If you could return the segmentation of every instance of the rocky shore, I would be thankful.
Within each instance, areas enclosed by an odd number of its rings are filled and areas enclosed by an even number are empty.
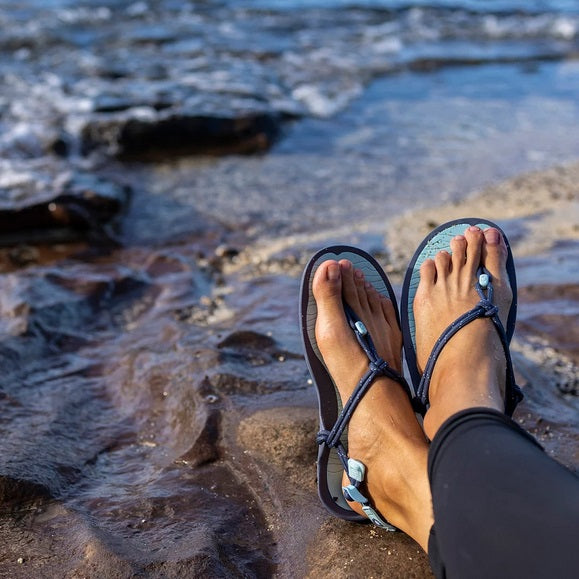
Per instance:
[[[470,214],[497,220],[513,243],[519,278],[519,322],[513,346],[517,375],[527,397],[514,417],[558,460],[576,470],[579,466],[579,431],[576,423],[578,339],[575,321],[579,307],[577,260],[579,209],[579,163],[518,177],[461,200],[425,209],[416,209],[378,224],[367,222],[332,232],[250,240],[239,232],[224,233],[207,219],[196,234],[156,245],[98,246],[80,242],[31,248],[23,262],[17,262],[15,247],[1,249],[0,306],[4,338],[0,345],[3,373],[1,425],[4,439],[1,459],[0,575],[8,577],[430,577],[427,557],[408,536],[332,519],[318,502],[315,489],[316,400],[303,359],[297,322],[297,299],[300,273],[311,252],[337,237],[374,253],[399,289],[406,263],[423,234],[442,221]]]

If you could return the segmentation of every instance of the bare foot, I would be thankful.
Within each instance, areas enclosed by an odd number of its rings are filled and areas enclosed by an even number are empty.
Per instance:
[[[494,302],[499,308],[499,316],[504,326],[513,297],[506,270],[507,250],[499,231],[493,227],[484,231],[472,225],[463,234],[452,239],[450,245],[452,255],[445,251],[439,252],[433,260],[426,260],[420,268],[420,281],[413,304],[416,322],[417,360],[420,368],[424,369],[435,342],[447,326],[479,302],[480,298],[475,288],[477,270],[482,263],[491,274],[494,291]],[[503,411],[506,368],[504,352],[494,325],[490,319],[477,319],[458,331],[443,349],[434,368],[429,391],[430,407],[424,419],[425,432],[432,439],[442,423],[455,412],[472,407],[488,407]]]
[[[416,419],[407,396],[400,385],[388,378],[380,376],[375,381],[354,412],[348,427],[348,454],[366,465],[366,479],[361,490],[371,501],[374,508],[392,524],[409,534],[426,550],[430,529],[433,523],[430,491],[426,469],[428,446],[423,432]],[[363,375],[368,369],[368,360],[347,323],[343,307],[343,298],[363,322],[371,335],[379,355],[397,372],[401,372],[401,353],[402,339],[392,302],[379,294],[371,284],[365,282],[363,273],[355,269],[348,260],[323,262],[316,271],[313,282],[313,291],[317,306],[316,339],[325,363],[345,403]],[[360,504],[352,502],[350,506],[362,515]],[[350,484],[345,475],[344,485]]]

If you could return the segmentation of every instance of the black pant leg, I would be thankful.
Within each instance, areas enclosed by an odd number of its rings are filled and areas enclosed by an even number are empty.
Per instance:
[[[433,440],[429,454],[429,476],[432,493],[435,522],[429,545],[432,566],[437,576],[460,579],[481,578],[490,579],[523,578],[561,579],[579,577],[579,478],[547,455],[533,437],[521,429],[515,422],[495,410],[477,408],[458,413],[444,423]]]

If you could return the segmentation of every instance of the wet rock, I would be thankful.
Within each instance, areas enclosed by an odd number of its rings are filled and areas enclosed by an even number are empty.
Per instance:
[[[240,249],[233,247],[225,245],[219,245],[215,250],[215,255],[219,258],[232,260],[240,254]]]
[[[116,220],[128,203],[130,191],[128,187],[90,173],[72,170],[58,163],[51,164],[19,162],[10,162],[1,167],[4,171],[0,181],[0,245],[10,245],[24,242],[57,241],[69,241],[80,237],[109,242],[114,241]]]
[[[315,439],[318,421],[317,413],[313,408],[297,407],[282,407],[257,412],[242,422],[239,427],[238,434],[238,443],[243,447],[255,453],[270,465],[274,465],[283,471],[285,476],[292,482],[305,488],[313,489],[315,480],[315,465],[317,450]]]
[[[221,358],[223,362],[236,362],[241,363],[245,366],[252,366],[254,367],[268,365],[279,359],[279,357],[284,355],[280,350],[273,338],[253,331],[240,330],[231,334],[217,344],[221,352]]]
[[[3,361],[5,367],[12,366],[10,353],[19,352],[22,365],[25,360],[33,360],[44,349],[71,351],[115,327],[120,327],[134,324],[147,309],[146,305],[154,301],[157,289],[150,287],[146,277],[126,268],[111,268],[97,274],[88,267],[80,265],[66,270],[59,268],[48,268],[33,282],[25,277],[18,279],[13,276],[0,277],[0,327],[6,337],[11,336],[11,340],[5,339],[0,348],[0,357],[7,356]],[[100,309],[105,308],[106,314]]]
[[[246,366],[261,366],[270,364],[276,362],[284,362],[287,360],[300,360],[303,358],[301,354],[297,354],[283,349],[271,336],[249,330],[238,330],[229,335],[218,343],[218,347],[221,352],[221,358],[224,362],[231,361],[240,361]]]
[[[131,117],[116,119],[97,119],[87,122],[81,133],[81,147],[85,155],[97,149],[124,159],[157,159],[176,154],[213,154],[254,153],[268,149],[278,136],[282,127],[279,116],[267,113],[252,113],[235,116],[211,116],[182,113],[172,113],[167,115],[145,118]],[[124,107],[122,102],[113,106]]]
[[[216,248],[213,256],[207,261],[216,272],[222,273],[226,264],[233,263],[236,261],[241,252],[238,248],[226,245],[221,245]]]
[[[268,351],[274,350],[276,346],[276,342],[272,337],[249,330],[240,330],[234,332],[219,342],[218,347],[221,348],[242,349]]]
[[[19,480],[9,476],[0,475],[0,504],[5,508],[20,508],[25,505],[29,506],[34,503],[40,503],[51,498],[51,494],[48,488],[40,484],[24,480]]]
[[[116,551],[114,543],[110,536],[93,526],[91,521],[84,519],[82,515],[54,500],[50,500],[40,504],[24,506],[16,518],[9,520],[3,518],[0,522],[0,535],[3,547],[2,575],[16,579],[26,579],[32,576],[45,576],[108,577],[129,578],[134,576],[135,568]],[[63,533],[62,529],[67,529],[68,533]]]
[[[212,410],[206,412],[204,420],[199,420],[199,416],[195,422],[198,426],[201,422],[202,425],[193,444],[189,450],[178,459],[190,466],[201,466],[212,462],[218,459],[220,455],[219,448],[220,431],[221,417],[218,411]]]

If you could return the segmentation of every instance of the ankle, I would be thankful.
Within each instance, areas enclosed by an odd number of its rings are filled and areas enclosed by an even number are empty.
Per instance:
[[[481,357],[460,355],[458,356],[446,356],[437,363],[432,374],[429,390],[429,400],[431,406],[438,405],[440,398],[450,391],[454,397],[468,399],[472,397],[478,399],[481,394],[487,395],[496,394],[502,403],[506,370],[506,363],[497,363],[493,356],[486,355]]]
[[[396,526],[410,536],[427,552],[429,532],[434,522],[433,518],[431,492],[428,480],[423,473],[427,471],[427,461],[428,453],[427,448],[422,444],[417,444],[412,449],[412,459],[411,464],[407,464],[403,472],[398,472],[396,488],[389,488],[389,494],[394,503],[393,510],[396,514],[392,517],[396,522]]]
[[[424,418],[424,430],[431,441],[441,425],[454,414],[470,408],[483,407],[495,409],[502,412],[504,408],[504,392],[505,368],[497,368],[497,364],[483,363],[474,366],[470,363],[464,362],[454,364],[449,367],[442,366],[433,373],[429,395],[430,406]]]

